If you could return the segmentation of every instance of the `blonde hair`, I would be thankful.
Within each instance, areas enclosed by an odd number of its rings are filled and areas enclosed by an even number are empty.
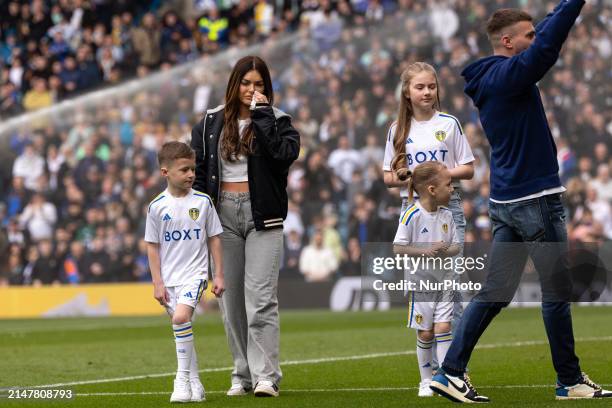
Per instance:
[[[411,178],[411,183],[409,189],[409,201],[413,201],[415,192],[420,195],[424,195],[427,187],[428,186],[436,183],[439,175],[442,170],[447,167],[442,163],[437,161],[426,161],[426,162],[419,164],[412,172],[405,167],[398,170],[397,171],[398,178],[402,179]],[[405,157],[405,153],[395,156],[392,163],[399,161],[399,156],[404,155]]]
[[[433,74],[436,82],[436,97],[432,109],[440,110],[439,83],[437,73],[434,67],[424,62],[416,62],[409,65],[401,74],[401,93],[399,110],[397,119],[395,123],[396,127],[393,138],[393,143],[395,155],[391,165],[392,170],[396,172],[401,181],[410,178],[410,172],[407,168],[407,162],[405,152],[405,146],[406,140],[410,131],[410,126],[413,115],[412,103],[406,95],[408,93],[411,80],[418,74],[422,72],[429,72]]]

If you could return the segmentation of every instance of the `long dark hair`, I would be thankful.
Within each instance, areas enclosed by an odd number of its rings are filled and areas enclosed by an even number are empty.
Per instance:
[[[245,56],[236,63],[230,75],[225,96],[224,121],[223,131],[221,141],[221,154],[224,159],[228,161],[235,161],[238,155],[246,155],[253,152],[253,141],[254,135],[252,122],[247,128],[242,138],[240,137],[239,132],[238,120],[239,116],[241,103],[240,96],[240,84],[243,78],[249,71],[254,70],[260,74],[264,83],[264,89],[263,93],[267,98],[271,106],[274,98],[270,73],[266,64],[259,56]]]

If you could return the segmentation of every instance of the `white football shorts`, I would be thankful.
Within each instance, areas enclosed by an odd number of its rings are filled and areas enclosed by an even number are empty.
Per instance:
[[[184,304],[190,306],[195,309],[207,287],[207,280],[199,278],[181,286],[167,287],[166,289],[169,296],[169,302],[165,307],[168,314],[172,316],[176,308],[177,304]]]
[[[409,301],[408,306],[408,327],[419,330],[432,330],[435,323],[451,322],[453,317],[453,291],[443,291],[441,292],[409,292],[408,297]]]

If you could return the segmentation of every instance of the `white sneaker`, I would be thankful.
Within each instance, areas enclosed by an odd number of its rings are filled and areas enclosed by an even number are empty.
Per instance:
[[[204,401],[206,400],[205,395],[205,391],[204,387],[199,379],[190,379],[191,395],[191,401],[194,402],[199,402]]]
[[[433,397],[434,394],[430,387],[431,381],[431,379],[426,379],[422,381],[421,381],[419,385],[418,397]]]
[[[247,395],[250,390],[250,388],[247,389],[240,384],[232,384],[231,388],[227,391],[226,395],[229,396],[240,396]]]
[[[172,394],[170,398],[170,402],[190,402],[192,396],[190,384],[189,379],[174,379],[174,389]]]
[[[274,397],[278,397],[279,393],[278,386],[271,381],[267,380],[258,381],[254,391],[255,396],[267,397],[270,396]]]
[[[612,391],[602,389],[602,387],[590,380],[588,376],[583,371],[582,377],[578,383],[572,386],[565,386],[557,383],[556,392],[556,399],[559,400],[580,399],[603,398],[612,398]]]

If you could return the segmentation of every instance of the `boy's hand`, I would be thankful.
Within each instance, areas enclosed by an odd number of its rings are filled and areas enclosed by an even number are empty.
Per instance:
[[[437,243],[433,243],[430,249],[430,251],[434,254],[431,256],[440,256],[443,251],[444,251],[445,247],[445,246],[444,242],[435,242]]]
[[[154,284],[154,297],[160,304],[161,305],[165,306],[167,305],[169,301],[169,297],[166,288],[162,283],[158,284]]]
[[[212,291],[214,295],[218,298],[220,298],[225,290],[224,283],[224,279],[222,275],[217,273],[213,280],[213,286]]]
[[[429,258],[438,256],[437,255],[437,250],[434,245],[431,247],[423,251],[423,256]]]
[[[444,256],[449,248],[450,247],[450,243],[446,243],[442,241],[440,242],[435,244],[436,250],[436,254],[439,256]]]
[[[441,241],[441,242],[434,243],[427,249],[423,251],[423,255],[426,257],[436,257],[443,256],[448,249],[449,248],[449,244]]]

